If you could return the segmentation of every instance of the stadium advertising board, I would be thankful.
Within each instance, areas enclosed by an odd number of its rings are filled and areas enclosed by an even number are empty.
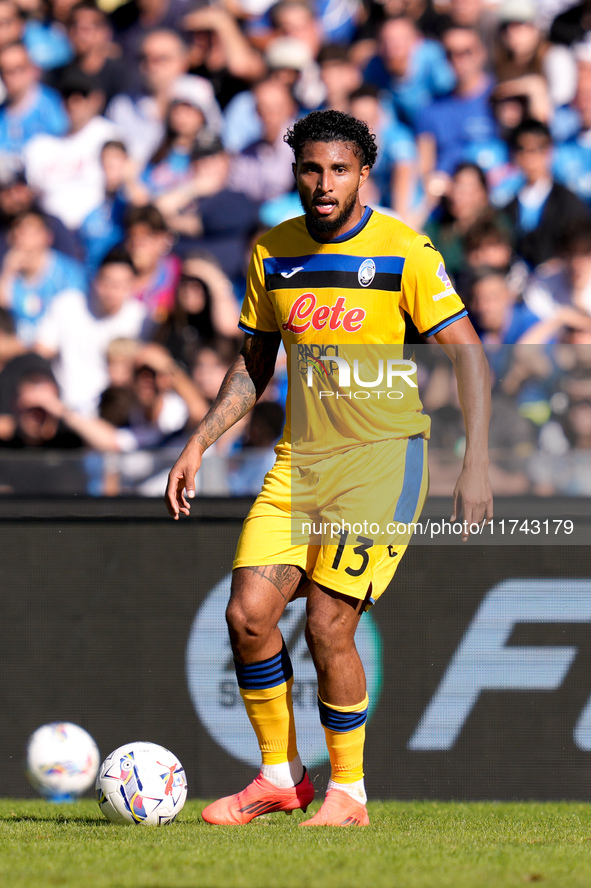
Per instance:
[[[36,727],[51,720],[70,720],[88,729],[104,754],[123,743],[143,739],[175,749],[187,772],[190,795],[206,797],[232,792],[252,777],[257,750],[239,703],[223,619],[232,556],[246,504],[237,502],[222,511],[215,503],[203,503],[192,520],[176,524],[159,517],[157,506],[119,504],[104,515],[91,504],[76,518],[66,502],[42,519],[34,505],[19,518],[4,519],[1,562],[4,639],[1,656],[0,782],[2,795],[30,795],[21,767],[26,739]],[[587,799],[591,785],[591,556],[586,545],[484,546],[473,540],[468,544],[411,545],[392,587],[362,620],[357,641],[367,670],[371,704],[367,748],[367,788],[372,798],[507,799]],[[314,673],[303,642],[303,605],[298,601],[287,611],[283,628],[295,669],[294,701],[303,758],[322,786],[328,774],[315,700]],[[581,502],[575,524],[588,540],[590,525]],[[546,503],[549,515],[568,515],[569,501]]]

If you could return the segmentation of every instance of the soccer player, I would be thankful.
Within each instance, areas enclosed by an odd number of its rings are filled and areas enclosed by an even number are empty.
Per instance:
[[[429,423],[415,394],[395,411],[392,399],[348,399],[340,381],[347,348],[403,348],[406,311],[422,334],[435,338],[453,361],[468,438],[463,466],[454,492],[453,521],[463,512],[467,525],[492,519],[492,500],[487,469],[487,438],[490,403],[488,368],[480,342],[432,244],[399,221],[362,206],[359,193],[377,156],[375,141],[367,126],[349,115],[331,110],[312,113],[296,122],[285,136],[295,155],[293,169],[305,215],[279,225],[259,239],[252,256],[240,324],[246,335],[240,355],[231,367],[208,414],[197,427],[169,475],[165,502],[173,519],[188,513],[204,451],[253,407],[271,378],[281,338],[290,357],[312,354],[303,374],[295,361],[289,375],[291,388],[300,385],[306,416],[289,403],[285,431],[276,451],[278,458],[244,524],[237,551],[227,617],[239,688],[262,751],[262,771],[244,791],[214,802],[203,811],[203,820],[216,824],[245,824],[262,813],[308,808],[315,791],[298,754],[291,697],[292,665],[277,623],[287,603],[295,597],[307,596],[306,638],[318,676],[318,705],[331,763],[331,776],[323,806],[305,825],[349,826],[369,824],[363,778],[363,752],[368,704],[364,671],[353,639],[360,616],[388,586],[408,540],[385,539],[386,545],[362,534],[346,545],[346,533],[301,539],[294,532],[293,517],[307,496],[320,518],[355,513],[355,503],[387,496],[389,511],[399,522],[416,522],[428,489],[425,446]],[[314,377],[314,364],[325,390],[315,401],[302,379]],[[339,356],[339,385],[328,371],[330,355]],[[322,345],[324,362],[312,360]]]

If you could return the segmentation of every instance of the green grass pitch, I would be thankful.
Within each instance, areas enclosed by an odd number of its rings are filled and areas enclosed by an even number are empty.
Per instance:
[[[243,827],[210,827],[199,819],[204,802],[188,801],[177,822],[165,828],[121,827],[107,823],[91,799],[68,805],[56,805],[42,801],[0,800],[0,885],[12,888],[140,888],[317,888],[512,888],[521,888],[530,881],[554,888],[588,888],[591,884],[591,806],[581,803],[489,803],[375,802],[368,804],[372,825],[368,828],[299,828],[300,811],[289,817],[282,814],[269,815]]]

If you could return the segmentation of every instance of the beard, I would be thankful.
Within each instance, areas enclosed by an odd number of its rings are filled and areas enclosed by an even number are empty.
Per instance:
[[[357,196],[357,192],[353,192],[347,199],[340,212],[335,218],[317,218],[312,213],[312,206],[306,204],[300,193],[300,201],[305,213],[307,223],[310,229],[315,233],[319,235],[326,235],[333,234],[341,229],[351,217],[355,208]]]

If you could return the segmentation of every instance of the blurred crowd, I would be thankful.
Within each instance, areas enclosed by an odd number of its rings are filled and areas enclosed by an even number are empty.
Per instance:
[[[178,447],[207,410],[240,345],[237,323],[252,243],[268,228],[301,212],[283,134],[295,119],[315,109],[334,108],[364,119],[376,135],[380,156],[364,189],[363,201],[431,236],[489,352],[493,374],[493,486],[498,493],[591,494],[591,0],[219,0],[214,4],[190,0],[0,0],[0,493],[19,489],[2,475],[5,456],[77,451],[103,454],[88,491],[109,494],[134,491],[159,474],[146,455]],[[285,355],[270,386],[256,409],[217,444],[212,457],[224,460],[222,489],[231,494],[256,493],[282,426],[286,394]],[[464,441],[452,373],[409,323],[407,339],[422,353],[426,410],[433,415],[434,489],[446,490]]]

